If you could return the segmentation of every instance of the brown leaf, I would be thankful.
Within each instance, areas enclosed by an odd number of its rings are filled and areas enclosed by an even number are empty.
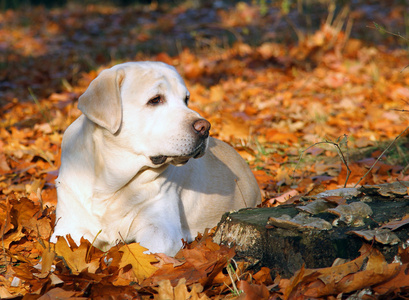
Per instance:
[[[402,263],[405,264],[409,263],[409,247],[403,248],[404,247],[399,247],[398,249],[398,253],[397,255],[399,256]]]
[[[323,199],[331,203],[339,205],[343,205],[346,204],[346,199],[344,197],[340,196],[326,196],[328,197],[324,197]]]
[[[381,295],[385,295],[386,294],[396,292],[394,293],[399,293],[400,289],[402,288],[406,288],[408,287],[409,277],[409,264],[403,264],[405,265],[396,266],[399,270],[396,275],[383,282],[372,287],[373,290]]]
[[[238,289],[239,289],[243,291],[245,295],[244,300],[249,300],[258,299],[262,300],[263,299],[269,299],[270,294],[266,286],[265,285],[261,285],[251,284],[246,281],[240,280],[237,284]]]
[[[272,205],[277,202],[281,204],[285,203],[291,198],[299,194],[299,192],[298,191],[293,189],[279,196],[271,198],[265,202]]]
[[[54,299],[65,300],[72,299],[72,297],[77,293],[74,291],[67,291],[59,287],[55,287],[57,288],[52,289],[42,296],[37,299],[40,300],[45,300]],[[85,298],[74,298],[77,299],[87,299]]]
[[[367,230],[351,231],[347,233],[358,235],[357,236],[361,237],[370,242],[374,240],[382,244],[388,245],[394,245],[399,243],[400,241],[399,237],[394,233],[388,229],[384,229],[379,228],[372,230]]]
[[[399,273],[400,269],[399,264],[387,264],[382,254],[377,249],[372,249],[365,243],[361,249],[361,256],[350,262],[332,267],[320,269],[301,269],[290,281],[290,283],[285,285],[284,294],[286,300],[289,297],[296,297],[302,295],[309,297],[322,297],[330,295],[336,295],[340,293],[347,293],[373,286],[392,279]],[[368,261],[364,270],[360,271],[367,257]]]
[[[99,283],[90,285],[89,297],[85,299],[91,299],[102,300],[106,299],[119,300],[136,300],[141,298],[138,292],[134,287],[130,285],[124,286],[115,286],[111,284],[107,283]]]
[[[4,174],[10,172],[8,171],[12,171],[11,170],[7,162],[6,157],[4,154],[5,153],[0,153],[0,174]]]
[[[49,248],[45,248],[41,256],[42,257],[41,264],[42,268],[41,269],[41,275],[43,275],[47,274],[51,271],[51,267],[53,263],[55,256],[55,252],[49,249]]]
[[[270,269],[266,267],[262,267],[258,272],[253,275],[254,281],[255,279],[258,284],[262,284],[269,285],[273,283],[273,281],[271,275]]]
[[[213,242],[209,236],[206,236],[196,244],[193,249],[181,249],[175,258],[185,262],[184,264],[174,267],[173,263],[166,264],[155,272],[153,275],[142,283],[143,286],[153,286],[164,280],[171,280],[172,285],[176,285],[180,278],[186,278],[187,282],[185,283],[188,285],[199,282],[205,288],[212,283],[214,279],[223,269],[235,254],[234,249],[224,246],[220,246]]]
[[[405,225],[409,224],[409,215],[403,216],[401,220],[391,221],[381,226],[380,228],[388,228],[392,230],[395,230]]]
[[[173,257],[167,256],[166,254],[162,253],[155,253],[155,258],[159,261],[153,265],[158,268],[160,268],[166,264],[173,264],[174,267],[181,265],[185,263],[184,261],[181,261]]]

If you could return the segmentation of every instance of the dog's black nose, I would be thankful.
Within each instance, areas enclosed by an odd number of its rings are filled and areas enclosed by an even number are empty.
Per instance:
[[[195,121],[194,120],[193,127],[194,131],[199,135],[204,138],[207,138],[209,134],[209,132],[211,125],[207,120],[203,119],[199,119]]]

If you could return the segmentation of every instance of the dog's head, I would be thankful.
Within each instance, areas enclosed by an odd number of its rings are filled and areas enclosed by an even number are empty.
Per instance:
[[[191,158],[197,158],[202,156],[207,148],[210,124],[197,113],[187,107],[189,99],[189,93],[181,77],[174,68],[166,64],[158,62],[132,62],[115,66],[101,72],[79,99],[78,107],[88,119],[103,129],[105,138],[138,155],[145,155],[153,166],[159,166],[165,163],[184,164]]]

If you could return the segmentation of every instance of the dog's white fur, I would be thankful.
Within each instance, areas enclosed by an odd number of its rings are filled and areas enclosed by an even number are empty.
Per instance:
[[[78,243],[83,236],[97,246],[106,249],[123,239],[127,242],[136,241],[153,252],[162,252],[172,256],[182,247],[182,239],[189,241],[206,228],[215,226],[224,212],[254,206],[260,202],[260,191],[253,175],[245,162],[236,151],[225,143],[207,136],[209,128],[192,128],[197,121],[202,119],[199,114],[188,108],[186,103],[189,93],[182,79],[173,67],[160,62],[132,62],[115,66],[102,72],[79,99],[79,107],[83,113],[65,132],[62,145],[61,167],[57,182],[58,200],[55,231],[50,241],[55,242],[57,236],[69,235]]]

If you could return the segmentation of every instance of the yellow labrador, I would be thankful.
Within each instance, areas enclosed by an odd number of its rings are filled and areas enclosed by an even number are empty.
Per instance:
[[[159,62],[131,62],[115,66],[100,73],[79,100],[79,108],[83,113],[65,132],[62,145],[61,167],[57,183],[58,198],[56,227],[51,241],[56,242],[56,236],[70,235],[78,243],[82,237],[95,242],[96,246],[105,249],[124,239],[127,243],[135,241],[152,251],[173,255],[182,247],[182,239],[189,241],[206,228],[215,226],[224,212],[258,204],[261,198],[259,189],[254,177],[246,163],[235,150],[222,141],[209,137],[210,123],[188,107],[189,93],[181,77],[173,67]]]

